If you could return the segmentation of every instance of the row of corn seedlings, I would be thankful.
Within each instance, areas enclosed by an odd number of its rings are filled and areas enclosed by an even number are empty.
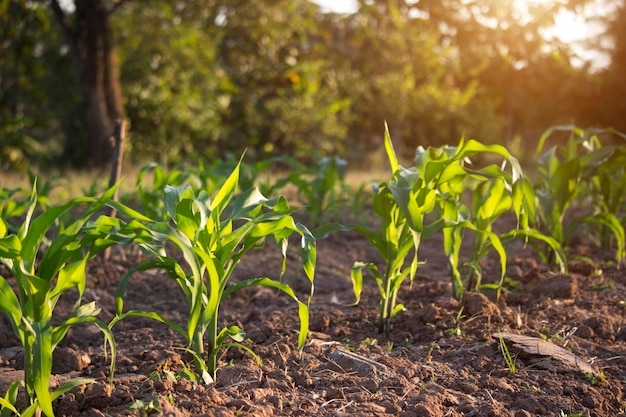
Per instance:
[[[196,194],[190,186],[174,187],[166,186],[162,198],[167,218],[152,218],[111,199],[117,186],[105,192],[100,198],[78,197],[63,205],[48,207],[35,216],[38,203],[37,186],[35,182],[22,223],[17,232],[10,232],[6,219],[0,219],[0,260],[11,272],[16,285],[10,286],[9,277],[0,276],[0,311],[6,313],[23,349],[25,376],[24,381],[12,383],[4,398],[0,398],[1,415],[33,416],[41,412],[47,416],[54,416],[52,400],[76,386],[94,381],[90,379],[73,379],[50,391],[53,352],[72,326],[85,323],[97,326],[103,333],[111,355],[111,379],[115,363],[114,325],[127,317],[139,316],[153,319],[166,324],[183,336],[195,360],[195,370],[206,383],[213,382],[216,375],[218,354],[222,349],[237,346],[255,354],[251,349],[240,343],[246,337],[238,326],[218,327],[218,312],[223,300],[236,291],[253,286],[265,286],[280,290],[297,302],[300,322],[298,348],[303,349],[308,331],[309,305],[312,296],[316,258],[315,238],[305,226],[296,222],[292,216],[293,210],[283,196],[265,198],[256,187],[236,194],[239,183],[240,163],[211,197],[205,190]],[[105,249],[116,244],[124,245],[135,242],[150,257],[128,272],[119,285],[116,296],[116,317],[108,324],[97,319],[99,309],[94,302],[83,304],[81,300],[86,284],[86,265],[89,260]],[[188,302],[187,324],[172,323],[157,311],[124,310],[124,291],[134,272],[161,268],[177,281]],[[228,282],[238,263],[250,250],[263,247],[267,238],[272,238],[283,255],[282,268],[278,278],[257,277],[234,283]],[[289,238],[294,234],[299,236],[302,270],[310,285],[310,293],[304,301],[299,300],[292,288],[279,279],[285,271]],[[77,290],[79,299],[73,312],[57,326],[51,325],[56,304],[61,295],[71,290]],[[25,388],[31,404],[25,409],[18,411],[15,407],[19,386]],[[58,221],[63,215],[84,205],[86,209],[77,219],[60,225]],[[123,219],[102,215],[93,219],[105,205],[113,206]]]
[[[533,184],[525,175],[517,159],[501,145],[486,145],[474,140],[462,140],[457,147],[416,148],[413,167],[405,168],[399,164],[387,128],[385,132],[385,148],[393,175],[390,181],[375,186],[374,211],[381,221],[379,231],[373,231],[361,226],[356,226],[377,249],[384,263],[384,269],[373,263],[355,262],[351,276],[357,305],[363,286],[363,271],[368,270],[373,274],[380,293],[379,312],[379,332],[389,332],[392,318],[405,308],[397,301],[400,288],[406,280],[412,281],[420,264],[418,254],[421,241],[437,233],[443,233],[443,250],[449,259],[453,296],[461,300],[465,291],[495,290],[499,296],[506,278],[507,246],[516,239],[536,247],[539,255],[550,253],[544,260],[567,273],[567,259],[565,251],[573,235],[584,223],[597,223],[598,227],[592,230],[605,249],[615,248],[617,262],[623,262],[625,252],[626,196],[626,143],[601,147],[599,134],[615,134],[620,141],[626,137],[612,130],[584,130],[573,127],[557,127],[546,132],[541,138],[537,149],[539,177]],[[483,283],[481,261],[493,249],[500,260],[500,276],[494,283]],[[493,230],[494,223],[508,212],[517,218],[517,226],[507,232],[496,234]],[[570,136],[565,145],[555,145],[542,154],[546,142],[553,131],[570,131]],[[461,248],[468,231],[472,231],[469,260],[462,262]],[[588,210],[577,216],[565,216],[572,205]],[[499,163],[480,165],[480,161],[495,158]]]
[[[216,378],[218,352],[236,345],[261,360],[243,343],[244,332],[236,326],[218,327],[219,309],[223,299],[243,288],[260,285],[275,288],[290,297],[298,306],[300,325],[298,347],[303,349],[308,329],[308,309],[313,294],[316,257],[315,238],[346,227],[324,223],[338,218],[336,211],[349,204],[359,212],[366,203],[364,189],[353,190],[344,183],[346,164],[341,158],[322,158],[310,169],[286,157],[250,166],[234,160],[195,169],[183,165],[172,169],[154,163],[142,167],[137,179],[136,209],[111,200],[115,187],[96,197],[80,197],[54,207],[49,202],[50,183],[40,188],[34,181],[32,191],[0,189],[0,260],[9,270],[15,282],[12,287],[7,277],[0,277],[0,310],[6,313],[24,351],[25,380],[12,385],[0,402],[2,415],[53,415],[52,401],[67,390],[92,380],[77,378],[49,391],[53,350],[74,324],[89,323],[100,328],[111,353],[111,379],[115,362],[114,324],[128,317],[147,317],[168,325],[186,340],[198,374],[207,384]],[[613,131],[585,131],[575,128],[553,128],[541,138],[538,148],[538,179],[530,182],[516,158],[503,146],[463,140],[456,147],[418,148],[411,168],[401,166],[386,128],[384,143],[393,178],[374,187],[372,206],[381,226],[376,231],[359,224],[349,227],[362,233],[380,253],[385,265],[357,261],[351,272],[356,302],[360,302],[364,270],[373,274],[380,292],[379,331],[389,333],[393,317],[405,308],[397,298],[404,282],[413,280],[419,266],[419,247],[423,241],[440,232],[449,264],[454,297],[461,299],[465,291],[501,290],[505,280],[508,244],[517,240],[537,246],[540,257],[546,247],[551,255],[545,260],[566,271],[566,248],[576,230],[586,224],[596,225],[592,232],[605,249],[615,248],[616,261],[623,261],[626,182],[626,148],[621,143],[601,147],[599,135]],[[74,312],[55,327],[51,325],[56,303],[62,294],[75,289],[81,298],[85,288],[87,262],[109,246],[136,243],[149,258],[127,272],[116,292],[116,317],[108,324],[97,319],[99,310],[95,303],[77,303]],[[189,305],[185,324],[173,323],[158,311],[124,310],[124,291],[135,273],[160,268],[179,284]],[[249,251],[264,246],[270,237],[282,252],[283,262],[278,278],[256,277],[236,283],[229,282],[235,267]],[[303,301],[280,278],[285,271],[289,238],[298,235],[302,267],[311,291]],[[312,231],[296,221],[285,196],[271,196],[288,185],[294,187],[311,226],[318,227]],[[484,283],[481,260],[493,250],[499,258],[500,272],[495,282]],[[518,220],[514,229],[500,234],[493,231],[494,222],[508,213]],[[564,129],[571,133],[567,143],[543,150],[551,134]],[[24,386],[31,403],[21,414],[14,407],[19,386]],[[275,163],[291,169],[289,174],[272,181],[267,172]],[[121,217],[96,216],[106,204],[116,208]],[[566,215],[573,206],[590,208],[577,216]],[[461,258],[462,242],[469,242],[470,254],[466,260]],[[85,206],[85,211],[77,216],[77,208]]]

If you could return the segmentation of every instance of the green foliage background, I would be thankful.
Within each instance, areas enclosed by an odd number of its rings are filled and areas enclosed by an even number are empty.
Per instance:
[[[570,46],[545,39],[541,31],[552,23],[560,7],[580,12],[588,1],[580,0],[537,5],[527,11],[532,20],[513,12],[513,0],[446,1],[360,0],[358,13],[347,15],[324,13],[310,0],[180,0],[127,1],[110,16],[118,52],[126,116],[129,121],[129,153],[134,163],[150,160],[173,162],[219,158],[248,149],[247,157],[253,160],[281,154],[311,162],[314,155],[340,155],[354,164],[379,145],[382,122],[387,119],[400,153],[410,153],[416,147],[456,142],[461,136],[476,137],[487,143],[516,144],[521,149],[532,149],[535,141],[548,126],[572,122],[584,127],[613,126],[624,131],[623,120],[626,34],[619,23],[625,9],[623,0],[595,0],[617,6],[607,25],[606,36],[612,43],[610,67],[594,72],[589,65],[575,66]],[[67,47],[45,1],[0,0],[0,168],[25,168],[37,163],[80,166],[84,164],[87,138],[79,88]]]

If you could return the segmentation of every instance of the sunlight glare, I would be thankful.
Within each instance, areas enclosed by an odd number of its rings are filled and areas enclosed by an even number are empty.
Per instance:
[[[562,10],[554,17],[554,26],[546,29],[545,33],[549,39],[555,37],[566,43],[575,43],[589,38],[591,34],[589,26],[585,21],[585,17],[567,10]],[[524,14],[533,6],[549,4],[555,2],[552,0],[514,0],[515,7]]]

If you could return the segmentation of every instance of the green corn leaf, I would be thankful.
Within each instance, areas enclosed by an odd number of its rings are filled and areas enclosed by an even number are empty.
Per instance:
[[[203,291],[204,285],[201,279],[193,278],[194,287],[192,300],[190,317],[188,320],[188,328],[195,329],[200,321],[203,325],[214,318],[217,313],[220,303],[223,297],[223,292],[228,280],[229,276],[225,274],[224,268],[220,262],[211,254],[200,251],[196,251],[207,271],[208,287],[210,290],[203,310],[203,298],[205,295]]]
[[[264,205],[270,207],[277,203],[278,197],[271,200],[266,198],[260,191],[258,188],[254,187],[243,192],[234,198],[232,208],[232,218],[241,219],[255,217],[250,215],[250,211],[260,206]]]
[[[301,232],[301,241],[300,252],[303,265],[303,269],[309,281],[312,285],[314,281],[316,262],[316,258],[317,254],[316,249],[316,239],[312,233],[303,225],[297,223],[296,228]],[[313,287],[311,287],[311,292],[310,296],[312,296],[313,291]]]
[[[506,188],[504,181],[499,181],[497,180],[490,183],[490,188],[484,193],[485,197],[481,202],[479,193],[475,194],[476,200],[474,204],[478,206],[476,211],[477,216],[476,222],[483,226],[490,225],[499,217],[511,209],[512,203],[512,199]]]
[[[620,262],[624,260],[624,253],[626,248],[625,244],[626,240],[624,226],[620,222],[620,221],[614,213],[602,212],[585,218],[584,221],[589,222],[597,222],[607,227],[611,231],[613,236],[616,240],[616,244],[617,248],[616,253],[616,261]]]
[[[79,244],[73,241],[83,226],[93,214],[111,200],[120,183],[109,189],[98,199],[83,197],[76,198],[64,205],[50,208],[43,213],[34,220],[22,242],[23,248],[22,257],[28,267],[33,268],[35,257],[45,234],[56,220],[64,213],[79,204],[84,203],[91,203],[79,219],[73,222],[64,232],[55,239],[47,250],[40,263],[40,276],[46,280],[51,280],[61,266],[72,254],[72,249],[76,250],[80,249]],[[72,242],[75,248],[65,248],[66,242]]]
[[[387,242],[384,241],[378,233],[374,232],[367,228],[362,226],[357,225],[353,227],[355,231],[363,235],[367,238],[371,245],[375,247],[381,255],[387,253]]]
[[[557,240],[550,236],[548,236],[535,229],[530,228],[525,230],[516,230],[501,235],[500,240],[506,244],[516,239],[524,238],[524,240],[530,239],[531,243],[534,241],[542,242],[548,245],[548,246],[554,253],[561,272],[565,274],[567,273],[567,259],[561,245]],[[545,263],[546,258],[544,253],[545,249],[541,247],[537,247],[537,251]]]
[[[467,175],[466,171],[455,159],[450,161],[443,161],[436,164],[432,163],[427,166],[425,174],[425,179],[428,183],[437,177],[437,182],[434,186],[438,187],[445,183],[451,182],[456,183],[461,182]]]
[[[154,220],[145,215],[121,203],[114,200],[107,201],[107,206],[113,208],[120,214],[136,221],[147,222],[151,222]]]
[[[551,136],[553,132],[558,131],[566,131],[576,135],[580,137],[584,136],[584,130],[572,125],[561,125],[559,126],[555,126],[550,128],[543,133],[538,143],[536,151],[537,155],[541,153],[545,144],[546,140]]]
[[[22,257],[26,263],[30,268],[34,268],[34,261],[40,245],[45,234],[51,227],[54,223],[61,215],[77,205],[83,203],[92,203],[97,200],[87,197],[80,197],[70,201],[69,203],[59,206],[49,208],[34,220],[28,229],[24,228],[24,236],[22,239]]]
[[[349,305],[354,306],[359,304],[363,285],[363,269],[369,269],[373,273],[375,277],[377,282],[382,282],[383,279],[376,265],[372,263],[355,262],[351,270],[351,277],[353,285],[353,290],[355,297],[355,302]]]
[[[389,319],[391,319],[395,317],[399,312],[402,312],[406,310],[403,304],[397,304],[392,310],[390,314],[389,315]]]
[[[186,198],[192,199],[195,197],[189,185],[185,185],[179,188],[173,187],[175,186],[166,185],[164,189],[164,195],[163,199],[166,210],[172,220],[176,223],[178,223],[177,212],[177,207],[180,201]]]
[[[33,182],[33,186],[28,205],[28,207],[24,221],[19,231],[18,236],[22,242],[25,238],[27,233],[30,228],[31,219],[37,204],[37,179],[35,178]]]
[[[503,180],[508,183],[513,183],[513,178],[509,173],[504,170],[506,163],[501,166],[492,164],[477,170],[466,168],[464,168],[464,171],[471,176],[471,177],[480,181],[486,181],[499,179]]]
[[[139,317],[151,319],[159,322],[169,327],[176,332],[181,336],[189,341],[188,332],[183,328],[179,325],[167,319],[159,313],[151,311],[130,310],[120,314],[117,314],[115,318],[108,324],[108,328],[111,329],[120,321],[126,318],[131,317]]]
[[[53,310],[56,302],[62,293],[70,289],[76,287],[78,290],[80,298],[84,293],[86,282],[86,267],[87,259],[83,258],[64,267],[59,272],[55,287],[50,291],[49,295],[52,305]]]
[[[50,245],[46,250],[40,262],[37,271],[38,276],[45,281],[52,281],[54,277],[63,267],[68,261],[83,256],[83,250],[77,234],[69,234],[67,229],[66,231],[55,237]]]
[[[505,278],[506,270],[507,257],[505,249],[500,239],[497,234],[490,232],[488,234],[489,240],[491,244],[494,248],[498,254],[500,259],[500,266],[501,270],[500,279],[498,285],[498,297],[499,295],[499,291],[502,287]]]
[[[206,246],[205,252],[214,252],[214,254],[222,265],[226,265],[231,258],[235,263],[248,251],[253,248],[261,247],[267,236],[259,231],[253,235],[250,234],[258,225],[255,220],[244,224],[237,229],[231,232],[222,231],[219,241],[212,245],[213,250]],[[266,229],[269,230],[269,224]],[[282,252],[286,251],[285,247]],[[278,236],[276,240],[280,240]],[[286,223],[289,223],[288,218]]]
[[[523,179],[515,182],[512,186],[511,194],[512,202],[512,207],[518,221],[518,226],[526,230],[529,226],[529,222],[536,223],[536,196],[533,187],[527,179]]]
[[[10,235],[0,239],[0,258],[16,259],[20,256],[22,249],[22,245],[20,239],[15,235]]]
[[[39,417],[41,414],[39,404],[37,399],[35,398],[33,402],[27,409],[22,411],[20,417],[32,417],[36,416]]]
[[[326,238],[333,233],[341,231],[346,232],[355,230],[355,225],[346,225],[339,223],[327,223],[322,225],[315,228],[310,232],[316,240],[321,240]]]
[[[96,212],[106,206],[113,198],[119,187],[120,183],[118,183],[107,190],[94,202],[92,198],[91,204],[88,204],[86,211],[64,231],[68,235],[76,235],[81,232],[83,227]],[[82,198],[71,200],[77,204],[74,205],[80,204]]]
[[[297,303],[300,322],[300,327],[298,341],[298,347],[301,352],[305,345],[309,327],[309,310],[307,305],[299,300],[293,291],[292,288],[287,285],[263,276],[262,278],[257,278],[245,280],[227,287],[224,291],[223,296],[224,298],[233,293],[241,289],[256,286],[264,286],[278,289],[287,295]]]
[[[116,359],[116,347],[114,337],[109,327],[103,322],[92,315],[88,314],[83,315],[77,314],[73,314],[54,330],[53,339],[57,343],[61,341],[67,332],[69,328],[78,324],[91,324],[98,328],[103,334],[105,341],[105,347],[107,346],[111,349],[110,376],[110,382],[113,382]],[[90,308],[95,308],[95,305]]]
[[[216,347],[213,349],[220,349],[220,348],[228,338],[230,338],[237,342],[242,342],[245,338],[245,333],[237,326],[229,326],[231,327],[224,328],[220,331],[217,337],[216,342]]]
[[[195,199],[183,199],[176,205],[176,216],[178,229],[182,232],[193,242],[197,240],[200,230],[204,228],[207,222],[208,214],[198,203]]]
[[[400,168],[396,154],[392,144],[387,123],[385,121],[385,129],[384,140],[385,148],[390,165],[392,173],[396,173]]]
[[[262,222],[254,225],[254,226],[249,232],[248,237],[255,238],[265,237],[271,235],[278,235],[278,239],[287,237],[292,232],[298,230],[292,217],[290,216],[285,216],[274,221]]]
[[[223,211],[230,201],[236,190],[238,185],[241,162],[236,165],[236,166],[225,182],[219,190],[217,194],[211,203],[210,207],[211,211],[216,213],[216,217],[214,221],[218,221],[219,217]]]
[[[0,405],[3,407],[0,413],[0,417],[10,417],[14,414],[19,417],[20,413],[16,409],[14,406],[16,404],[18,391],[19,387],[24,383],[21,381],[16,381],[11,383],[8,389],[4,398],[0,398]]]
[[[95,302],[91,302],[80,306],[61,324],[53,329],[53,333],[52,344],[53,348],[65,337],[67,332],[72,325],[77,323],[84,319],[90,317],[95,317],[102,310],[96,306]]]
[[[4,398],[0,398],[0,406],[2,406],[2,411],[0,414],[0,416],[4,417],[5,416],[10,417],[13,412],[16,416],[20,417],[22,416],[15,408],[12,404],[5,399]]]
[[[582,168],[582,175],[586,178],[590,178],[596,175],[599,168],[603,166],[608,163],[609,158],[613,156],[618,148],[619,147],[606,146],[587,153],[580,157],[580,164]]]
[[[96,380],[91,378],[75,378],[61,384],[58,388],[54,389],[51,395],[53,400],[57,399],[57,398],[75,388],[84,385],[91,384],[96,382]]]
[[[51,395],[49,389],[50,378],[52,367],[52,328],[49,321],[43,321],[41,322],[35,322],[31,323],[35,337],[32,346],[32,362],[27,377],[27,383],[33,387],[40,407],[43,413],[49,417],[54,417]]]
[[[116,291],[116,315],[120,315],[123,314],[123,302],[127,286],[129,283],[131,277],[138,271],[142,272],[152,269],[162,269],[166,271],[170,277],[176,279],[186,295],[188,301],[191,301],[191,290],[186,284],[187,278],[184,271],[176,260],[168,257],[160,257],[155,259],[147,259],[134,268],[130,269],[119,282]]]
[[[476,262],[484,256],[490,248],[495,249],[500,259],[501,274],[500,283],[502,283],[504,279],[506,271],[506,264],[507,258],[506,251],[499,236],[489,230],[482,230],[472,223],[467,221],[457,223],[457,227],[459,227],[471,230],[485,237],[484,242],[481,246],[475,249],[475,260],[466,264],[466,266],[480,268]],[[481,272],[477,269],[479,273]]]
[[[48,294],[50,290],[50,286],[51,282],[29,273],[23,270],[18,270],[16,276],[20,290],[24,293],[25,301],[23,304],[23,311],[24,315],[35,321],[41,321],[52,316],[51,306],[48,302]],[[20,262],[19,267],[23,267]]]
[[[495,145],[485,145],[475,140],[472,139],[459,146],[455,159],[460,160],[472,156],[477,153],[493,153],[501,156],[511,164],[513,173],[512,176],[513,181],[515,181],[521,176],[522,170],[518,160],[512,156],[506,148],[501,145],[493,144]]]
[[[0,310],[5,312],[9,316],[14,332],[18,329],[22,320],[22,308],[17,297],[8,283],[4,278],[0,276]],[[21,331],[18,335],[22,341]]]
[[[257,362],[258,366],[263,366],[263,363],[261,359],[252,349],[245,345],[238,343],[225,343],[220,346],[223,348],[228,348],[233,347],[241,349],[245,351],[251,355],[255,360]]]

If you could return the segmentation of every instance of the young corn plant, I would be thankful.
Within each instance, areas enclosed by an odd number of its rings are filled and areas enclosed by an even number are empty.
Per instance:
[[[378,251],[385,263],[385,268],[382,272],[375,263],[356,262],[352,268],[351,275],[355,297],[355,305],[359,303],[363,284],[363,271],[368,270],[374,275],[381,297],[379,304],[379,333],[389,333],[392,319],[405,308],[397,299],[400,288],[407,278],[412,282],[418,268],[418,251],[422,238],[430,236],[440,229],[442,222],[438,221],[429,224],[425,224],[425,217],[435,209],[436,191],[430,188],[428,182],[413,169],[407,169],[400,166],[392,144],[387,127],[385,133],[385,147],[393,174],[392,179],[375,187],[374,212],[382,221],[378,231],[374,232],[362,226],[354,226],[354,229],[365,235],[369,241]]]
[[[624,232],[626,225],[626,146],[615,148],[612,155],[605,163],[598,166],[597,176],[593,178],[591,184],[592,202],[594,206],[594,216],[601,224],[599,232],[602,249],[610,251],[614,240],[616,249],[616,258],[618,262],[624,259],[626,248],[626,243]]]
[[[87,197],[76,198],[63,205],[50,207],[34,218],[38,198],[36,181],[33,186],[24,220],[17,233],[8,233],[6,222],[0,218],[0,261],[11,272],[16,290],[9,283],[12,278],[0,276],[0,311],[6,313],[23,349],[25,379],[11,385],[5,397],[0,399],[3,416],[10,412],[19,414],[14,405],[19,386],[24,385],[31,404],[21,412],[21,416],[31,416],[42,412],[49,417],[53,416],[52,400],[76,386],[93,381],[89,379],[71,379],[51,391],[49,386],[52,369],[52,357],[54,349],[64,338],[70,327],[79,324],[92,324],[101,330],[111,350],[111,379],[115,362],[115,346],[113,336],[106,324],[96,318],[100,310],[94,303],[80,304],[85,287],[87,261],[106,247],[113,244],[113,239],[102,241],[97,234],[84,233],[83,227],[91,216],[111,200],[116,187],[109,190],[98,199]],[[56,304],[63,294],[76,288],[79,298],[73,312],[58,325],[53,326],[52,321]],[[86,211],[54,236],[54,225],[58,218],[71,210],[77,209],[79,205],[87,205]],[[46,249],[42,248],[47,234],[53,234]]]
[[[588,195],[592,208],[592,213],[581,221],[598,223],[597,232],[602,249],[609,251],[614,247],[616,251],[615,257],[617,262],[621,262],[624,258],[626,249],[626,238],[624,229],[626,225],[626,135],[622,134],[611,129],[600,131],[585,131],[593,138],[594,149],[587,155],[584,173],[585,182],[588,189]],[[621,145],[601,146],[598,135],[602,133],[609,133],[624,141]]]
[[[305,205],[309,220],[313,226],[320,226],[324,220],[337,220],[339,208],[347,201],[342,195],[345,188],[345,178],[347,167],[347,161],[339,157],[324,157],[316,160],[316,165],[312,169],[291,158],[277,158],[278,162],[286,163],[293,170],[287,178],[279,182],[279,185],[292,184],[296,187],[299,200]]]
[[[17,231],[25,213],[27,212],[31,204],[30,199],[33,190],[21,188],[8,189],[0,186],[0,217],[6,221],[9,227],[10,231]],[[51,205],[50,195],[53,189],[59,186],[59,182],[64,178],[53,176],[42,182],[37,180],[35,175],[29,171],[28,174],[30,184],[37,184],[37,209],[42,211]]]
[[[417,148],[414,160],[417,172],[421,174],[431,189],[436,190],[438,210],[447,227],[443,228],[444,248],[451,268],[453,296],[458,299],[462,298],[464,291],[475,291],[492,287],[499,294],[505,279],[507,255],[504,244],[511,240],[518,239],[546,242],[559,254],[560,265],[565,265],[564,257],[558,244],[529,226],[536,215],[533,190],[529,182],[525,179],[519,162],[501,145],[485,145],[475,140],[465,141],[463,138],[457,147],[446,146],[441,148]],[[500,278],[496,283],[482,284],[482,272],[481,261],[494,248],[500,259]],[[517,219],[517,226],[512,230],[503,234],[496,234],[493,230],[494,223],[506,213],[513,213]],[[467,230],[471,230],[474,235],[469,260],[461,263],[461,246]],[[491,164],[480,168],[474,166],[472,159],[494,157],[503,159],[501,165]],[[468,197],[472,200],[470,205],[466,204]]]
[[[181,186],[190,180],[193,174],[186,165],[180,164],[170,169],[166,165],[151,162],[142,166],[138,174],[136,181],[135,192],[128,198],[139,198],[142,213],[149,217],[154,219],[165,220],[167,216],[162,197],[162,191],[166,185],[175,186]],[[151,177],[147,176],[151,173]]]
[[[16,232],[19,227],[14,225],[19,223],[21,218],[28,209],[30,198],[29,199],[30,193],[25,189],[21,188],[9,189],[0,187],[0,216],[5,222],[12,232],[14,228]]]
[[[174,187],[165,186],[164,203],[168,216],[168,221],[142,221],[145,233],[151,235],[152,241],[145,239],[140,245],[144,251],[154,256],[128,272],[119,284],[116,296],[116,318],[111,322],[110,326],[127,317],[140,316],[157,320],[169,326],[186,339],[193,355],[197,371],[208,384],[216,378],[218,353],[223,349],[236,346],[254,354],[246,345],[241,344],[245,336],[237,325],[218,329],[219,308],[223,300],[236,291],[253,286],[264,286],[277,289],[297,302],[300,322],[298,346],[302,351],[306,340],[309,322],[308,306],[313,293],[314,272],[316,255],[315,239],[306,227],[296,223],[291,215],[293,211],[283,196],[267,199],[255,188],[235,196],[239,180],[240,164],[238,164],[212,199],[204,190],[196,194],[190,186]],[[267,238],[273,238],[281,249],[283,260],[280,276],[285,272],[288,238],[294,234],[301,236],[300,250],[303,269],[310,285],[310,292],[305,302],[299,300],[290,286],[280,280],[267,277],[256,277],[233,283],[230,279],[237,265],[250,250],[262,247]],[[131,277],[137,272],[151,269],[163,269],[178,283],[188,302],[189,312],[185,326],[171,322],[158,312],[150,311],[124,310],[124,293]],[[181,260],[172,247],[182,254]]]
[[[599,234],[604,246],[608,247],[612,237],[617,243],[616,260],[623,261],[625,241],[624,227],[618,216],[623,208],[624,197],[622,193],[626,186],[623,174],[624,148],[619,146],[601,146],[598,135],[602,133],[612,133],[624,138],[625,136],[612,130],[586,130],[569,126],[559,126],[548,130],[540,139],[537,149],[537,154],[541,153],[546,142],[552,133],[560,131],[570,131],[570,137],[564,146],[559,145],[551,147],[540,156],[538,168],[539,178],[535,185],[542,223],[552,237],[563,246],[567,246],[574,235],[583,223],[593,223],[599,225]],[[585,212],[567,221],[568,210],[576,204]]]

